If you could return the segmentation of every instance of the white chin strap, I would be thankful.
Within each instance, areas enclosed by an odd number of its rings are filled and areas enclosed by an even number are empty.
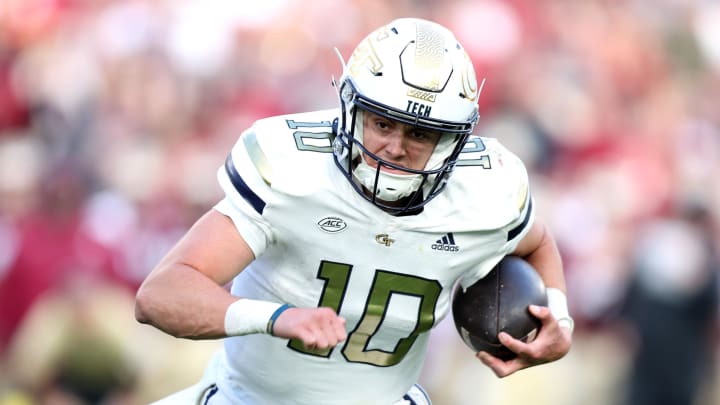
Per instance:
[[[375,190],[376,197],[384,201],[396,201],[411,194],[418,189],[422,181],[422,175],[418,174],[399,174],[386,172],[381,170],[378,182],[377,190]],[[358,182],[371,192],[375,189],[375,181],[378,169],[370,167],[365,161],[364,157],[361,157],[359,164],[353,171],[353,175]]]

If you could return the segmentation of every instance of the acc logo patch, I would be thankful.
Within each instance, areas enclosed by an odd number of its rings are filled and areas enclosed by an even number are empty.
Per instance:
[[[343,219],[336,217],[327,217],[322,219],[317,223],[320,228],[324,231],[330,233],[335,233],[340,232],[346,229],[347,225]]]

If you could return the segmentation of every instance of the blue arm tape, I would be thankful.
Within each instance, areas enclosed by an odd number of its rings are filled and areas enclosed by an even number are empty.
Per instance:
[[[291,305],[286,303],[281,306],[273,313],[268,322],[267,327],[267,333],[274,336],[274,324],[277,318],[285,311],[290,308],[295,307]]]

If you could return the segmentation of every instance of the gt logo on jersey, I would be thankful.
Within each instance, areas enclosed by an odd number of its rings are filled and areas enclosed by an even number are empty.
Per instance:
[[[390,238],[388,234],[377,234],[375,238],[376,242],[377,242],[384,245],[388,247],[393,243],[395,242],[395,240]]]
[[[322,219],[317,223],[320,228],[324,231],[330,233],[335,233],[340,232],[347,228],[347,224],[341,218],[335,217],[330,216]]]

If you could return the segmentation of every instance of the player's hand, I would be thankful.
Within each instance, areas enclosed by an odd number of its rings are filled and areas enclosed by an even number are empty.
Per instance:
[[[320,307],[322,308],[290,308],[284,311],[276,320],[273,329],[274,336],[292,339],[298,339],[303,342],[304,346],[309,349],[325,349],[334,347],[339,343],[345,340],[347,334],[345,328],[345,319],[337,315],[333,309]]]
[[[516,358],[504,361],[484,352],[478,352],[475,356],[491,369],[500,378],[508,376],[519,370],[537,365],[554,361],[559,359],[566,355],[570,349],[572,339],[570,330],[559,326],[558,322],[552,315],[547,307],[531,305],[528,310],[541,321],[542,325],[538,334],[532,342],[526,343],[512,337],[508,333],[501,332],[498,336],[501,343],[509,349],[517,354]]]

